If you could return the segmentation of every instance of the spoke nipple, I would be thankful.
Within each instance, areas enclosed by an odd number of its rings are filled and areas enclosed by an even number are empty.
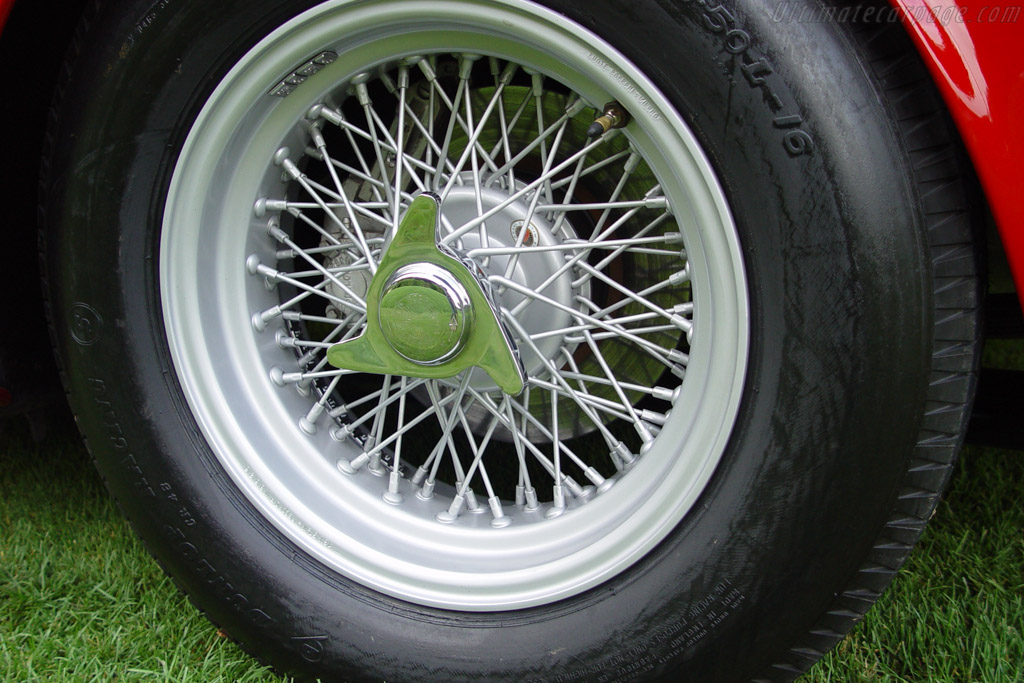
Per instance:
[[[337,461],[336,466],[338,470],[345,474],[354,475],[358,470],[353,466],[350,461],[342,458]]]
[[[563,479],[564,485],[575,498],[584,499],[589,496],[588,492],[582,487],[571,477],[563,475]],[[592,487],[591,492],[592,494]]]
[[[654,440],[653,438],[644,442],[640,449],[640,455],[646,455],[654,445]]]
[[[553,498],[552,507],[545,512],[545,517],[550,519],[559,516],[565,512],[566,508],[564,487],[560,485],[555,485],[553,488]]]
[[[652,395],[655,399],[663,401],[670,402],[674,400],[675,392],[665,387],[656,386],[652,388]]]
[[[494,528],[501,528],[507,526],[512,522],[511,518],[506,516],[504,512],[499,498],[496,495],[489,498],[488,502],[493,518],[489,524]]]
[[[688,265],[680,271],[668,277],[668,281],[670,285],[675,286],[689,280],[689,274]]]
[[[603,486],[607,480],[593,467],[588,467],[584,475],[595,485],[599,487]]]
[[[603,494],[609,490],[616,483],[616,479],[612,479],[608,478],[601,485],[597,486],[596,491],[599,494]]]
[[[570,118],[581,112],[587,106],[585,102],[582,98],[577,98],[566,108],[566,113]]]
[[[299,419],[299,425],[301,430],[310,435],[316,434],[317,430],[317,425],[312,422],[304,416]]]
[[[255,202],[253,210],[256,217],[262,217],[266,214],[267,206],[267,198],[260,198]]]
[[[675,314],[683,314],[683,315],[692,313],[694,309],[693,302],[683,302],[672,307],[671,311]]]
[[[667,357],[674,363],[684,366],[689,362],[689,358],[687,354],[677,349],[672,349],[667,353]]]
[[[626,445],[622,441],[618,441],[614,446],[612,451],[613,455],[617,456],[623,463],[627,467],[635,461],[635,456]]]
[[[528,511],[532,511],[537,510],[540,506],[536,490],[534,487],[528,487],[525,492],[526,501],[525,510]]]
[[[323,148],[326,146],[326,142],[321,131],[320,124],[318,123],[314,123],[309,127],[308,132],[315,146],[318,150]]]
[[[515,493],[515,504],[521,507],[525,505],[525,486],[520,484],[516,486]]]
[[[640,416],[643,421],[659,426],[665,424],[667,417],[667,413],[663,414],[649,409],[642,409],[640,412]]]
[[[692,322],[688,319],[682,316],[677,315],[673,315],[669,318],[671,323],[680,329],[685,331],[689,334],[692,330]]]
[[[256,275],[260,264],[260,258],[257,254],[253,253],[247,257],[245,263],[247,271],[251,275]]]
[[[465,496],[469,513],[482,514],[485,510],[479,503],[474,491],[472,489],[468,489]]]
[[[424,500],[430,500],[434,494],[435,480],[427,480],[416,494],[419,499]]]
[[[436,521],[445,524],[451,524],[456,520],[456,516],[446,511],[443,511],[436,514],[435,517]]]
[[[306,114],[306,118],[311,120],[319,118],[325,106],[321,103],[318,103],[309,109]]]
[[[457,518],[461,511],[465,500],[464,496],[461,494],[457,494],[452,501],[447,512],[439,513],[437,517],[438,521],[446,522],[440,517],[445,514],[452,521]]]
[[[381,461],[381,457],[379,451],[370,457],[370,462],[367,468],[374,476],[383,476],[387,471]]]
[[[355,470],[361,469],[364,466],[369,462],[370,458],[366,453],[363,453],[358,456],[350,461],[349,461],[352,468]]]
[[[273,157],[273,163],[279,166],[283,165],[286,160],[287,160],[291,150],[287,147],[282,147],[276,151]]]
[[[273,366],[270,370],[269,375],[273,383],[280,387],[285,386],[284,376],[284,372],[281,368],[277,366]]]
[[[513,62],[506,63],[506,65],[499,78],[499,82],[507,86],[511,81],[515,73],[518,69],[518,65]],[[494,72],[492,67],[492,69],[492,75]]]
[[[348,425],[343,425],[330,430],[330,436],[335,440],[339,442],[344,442],[352,435],[352,431]]]
[[[296,381],[295,387],[298,393],[303,396],[309,396],[311,392],[311,380],[307,380]],[[299,372],[294,374],[300,374]]]
[[[404,501],[404,497],[398,490],[401,477],[398,472],[394,471],[390,473],[388,490],[382,493],[382,499],[387,503],[393,505],[399,505]]]
[[[411,479],[411,484],[414,486],[419,486],[425,479],[428,472],[421,464],[417,469]]]
[[[363,107],[367,107],[371,105],[371,100],[365,81],[355,83],[354,90],[359,104]],[[361,74],[356,78],[361,78],[365,76],[365,74]]]
[[[288,239],[287,233],[284,232],[280,227],[280,219],[276,216],[272,216],[267,223],[267,233],[272,237],[279,242],[285,243]]]
[[[252,316],[251,321],[253,328],[258,332],[263,332],[267,327],[267,323],[262,314],[261,313],[257,313]]]

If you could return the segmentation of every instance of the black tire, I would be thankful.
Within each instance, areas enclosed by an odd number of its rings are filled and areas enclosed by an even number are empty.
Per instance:
[[[99,468],[140,538],[193,601],[247,650],[286,673],[332,680],[629,680],[665,677],[692,681],[787,680],[801,673],[844,636],[889,583],[935,507],[962,439],[973,391],[978,352],[978,289],[968,192],[954,135],[932,86],[898,25],[773,21],[769,9],[756,2],[549,2],[544,3],[612,44],[658,86],[693,132],[724,190],[740,241],[748,286],[750,339],[742,398],[724,454],[683,519],[643,556],[593,587],[522,609],[464,611],[431,607],[374,590],[334,569],[276,526],[252,503],[209,443],[190,406],[168,344],[160,287],[161,228],[174,169],[195,121],[221,80],[256,42],[317,2],[274,0],[217,3],[110,0],[89,14],[56,109],[45,188],[44,250],[53,333],[71,405]]]

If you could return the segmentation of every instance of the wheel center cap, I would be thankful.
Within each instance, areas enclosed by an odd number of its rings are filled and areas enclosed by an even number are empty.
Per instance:
[[[450,271],[429,262],[417,262],[398,268],[388,277],[384,285],[378,308],[379,324],[384,337],[395,351],[412,362],[425,365],[436,365],[454,357],[464,348],[473,317],[473,308],[467,290]]]
[[[411,203],[384,253],[368,288],[366,300],[366,328],[359,337],[335,344],[327,350],[327,360],[334,367],[370,373],[439,379],[451,377],[472,367],[483,369],[505,393],[517,395],[525,388],[526,375],[519,353],[490,294],[489,285],[471,266],[438,241],[440,199],[435,195],[425,192]]]

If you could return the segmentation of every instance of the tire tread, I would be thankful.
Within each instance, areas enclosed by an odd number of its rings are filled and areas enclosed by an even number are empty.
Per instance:
[[[854,48],[868,56],[866,63],[889,107],[899,136],[904,141],[919,199],[926,240],[931,255],[933,311],[931,372],[918,441],[890,516],[866,559],[829,609],[789,650],[787,655],[754,680],[790,681],[807,672],[823,655],[843,640],[887,587],[909,555],[941,499],[963,441],[976,387],[981,346],[981,256],[977,246],[978,222],[975,182],[955,129],[927,71],[900,25],[872,24],[851,31]]]

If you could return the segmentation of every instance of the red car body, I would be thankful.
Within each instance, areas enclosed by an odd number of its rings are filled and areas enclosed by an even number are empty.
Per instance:
[[[935,80],[967,148],[996,222],[1014,278],[1018,293],[1024,292],[1024,205],[1018,197],[1022,183],[1021,160],[1024,156],[1024,134],[1019,125],[1019,113],[1024,107],[1024,63],[1019,56],[1019,41],[1024,36],[1018,23],[1021,6],[991,6],[975,0],[944,2],[937,0],[892,0]]]

